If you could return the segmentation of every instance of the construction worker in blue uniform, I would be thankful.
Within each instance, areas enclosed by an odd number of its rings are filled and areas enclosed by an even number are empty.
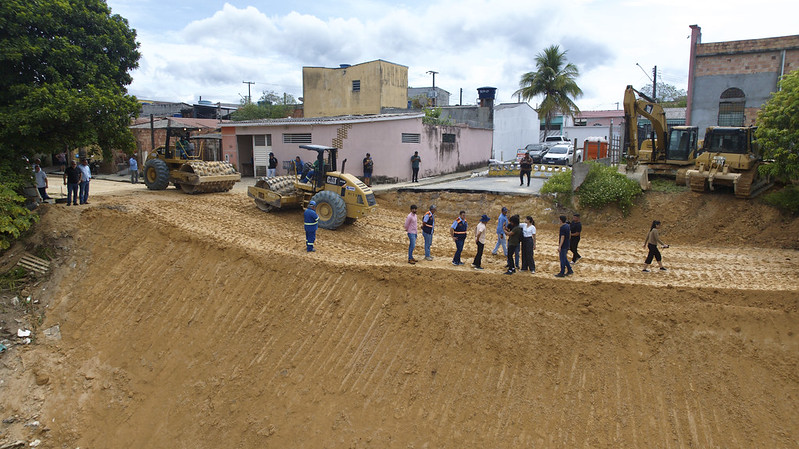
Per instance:
[[[450,232],[456,245],[456,251],[453,258],[452,264],[457,266],[464,264],[460,258],[465,242],[467,231],[467,224],[465,216],[466,215],[465,211],[460,211],[459,216],[453,223],[450,229]]]
[[[316,233],[318,226],[318,215],[315,211],[316,205],[315,201],[311,200],[307,208],[304,213],[304,225],[306,236],[306,252],[315,252],[314,245]]]

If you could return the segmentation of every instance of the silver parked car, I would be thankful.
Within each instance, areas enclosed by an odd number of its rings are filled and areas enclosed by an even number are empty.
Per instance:
[[[534,163],[541,163],[543,156],[547,153],[547,148],[543,144],[537,143],[532,144],[528,144],[524,149],[525,152],[529,153]]]

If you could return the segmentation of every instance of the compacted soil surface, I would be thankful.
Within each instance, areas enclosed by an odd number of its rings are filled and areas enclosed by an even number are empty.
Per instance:
[[[556,279],[557,216],[563,212],[543,198],[445,193],[389,193],[379,196],[377,212],[335,231],[319,230],[316,253],[305,253],[302,213],[296,209],[264,213],[241,191],[191,196],[174,189],[152,193],[140,185],[96,181],[88,206],[44,205],[34,233],[3,256],[6,267],[31,247],[53,248],[50,273],[27,286],[28,310],[14,319],[6,312],[2,325],[9,348],[0,355],[0,446],[13,443],[50,448],[791,448],[799,447],[799,220],[784,217],[757,200],[741,201],[727,194],[647,193],[626,219],[616,209],[583,212],[582,258],[570,278]],[[504,257],[492,255],[497,215],[503,205],[522,216],[533,215],[537,225],[536,274],[503,275]],[[423,261],[423,239],[418,240],[415,265],[408,264],[404,219],[411,203],[419,204],[419,218],[432,202],[438,206],[432,261]],[[645,236],[653,219],[661,220],[665,271],[642,272]],[[470,229],[461,267],[450,264],[455,247],[447,231],[459,210],[466,210]],[[491,217],[483,272],[469,268],[476,249],[471,232],[483,212]],[[31,344],[21,344],[16,328],[33,329]],[[15,292],[4,294],[4,311],[20,310],[9,304]]]

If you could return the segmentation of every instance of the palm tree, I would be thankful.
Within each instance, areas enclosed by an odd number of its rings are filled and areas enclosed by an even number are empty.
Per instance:
[[[520,89],[513,94],[519,95],[526,101],[530,100],[539,95],[543,94],[544,98],[538,109],[539,118],[545,118],[545,130],[548,134],[553,116],[558,112],[572,116],[580,112],[577,106],[572,99],[582,95],[582,91],[576,83],[575,79],[579,76],[579,71],[575,65],[566,61],[566,51],[561,52],[558,45],[552,45],[536,56],[536,71],[525,73],[520,80]]]

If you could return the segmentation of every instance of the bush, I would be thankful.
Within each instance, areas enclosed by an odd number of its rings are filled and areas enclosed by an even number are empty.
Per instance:
[[[25,207],[25,199],[17,193],[24,185],[28,185],[30,181],[30,176],[23,176],[16,173],[8,167],[0,167],[0,177],[3,181],[0,185],[0,250],[4,250],[10,247],[11,243],[32,226],[32,224],[38,220],[38,215],[31,212]]]
[[[559,172],[550,177],[544,184],[541,189],[540,193],[545,194],[554,194],[559,201],[564,204],[570,204],[572,195],[571,186],[571,171]]]
[[[783,211],[788,212],[794,215],[799,215],[799,186],[792,185],[784,188],[778,191],[767,194],[763,197],[764,202],[777,208]]]
[[[642,192],[638,183],[617,172],[616,167],[606,167],[594,162],[588,162],[591,166],[588,174],[585,180],[578,190],[577,195],[581,207],[601,208],[613,203],[619,206],[624,216],[629,215],[635,198]]]

